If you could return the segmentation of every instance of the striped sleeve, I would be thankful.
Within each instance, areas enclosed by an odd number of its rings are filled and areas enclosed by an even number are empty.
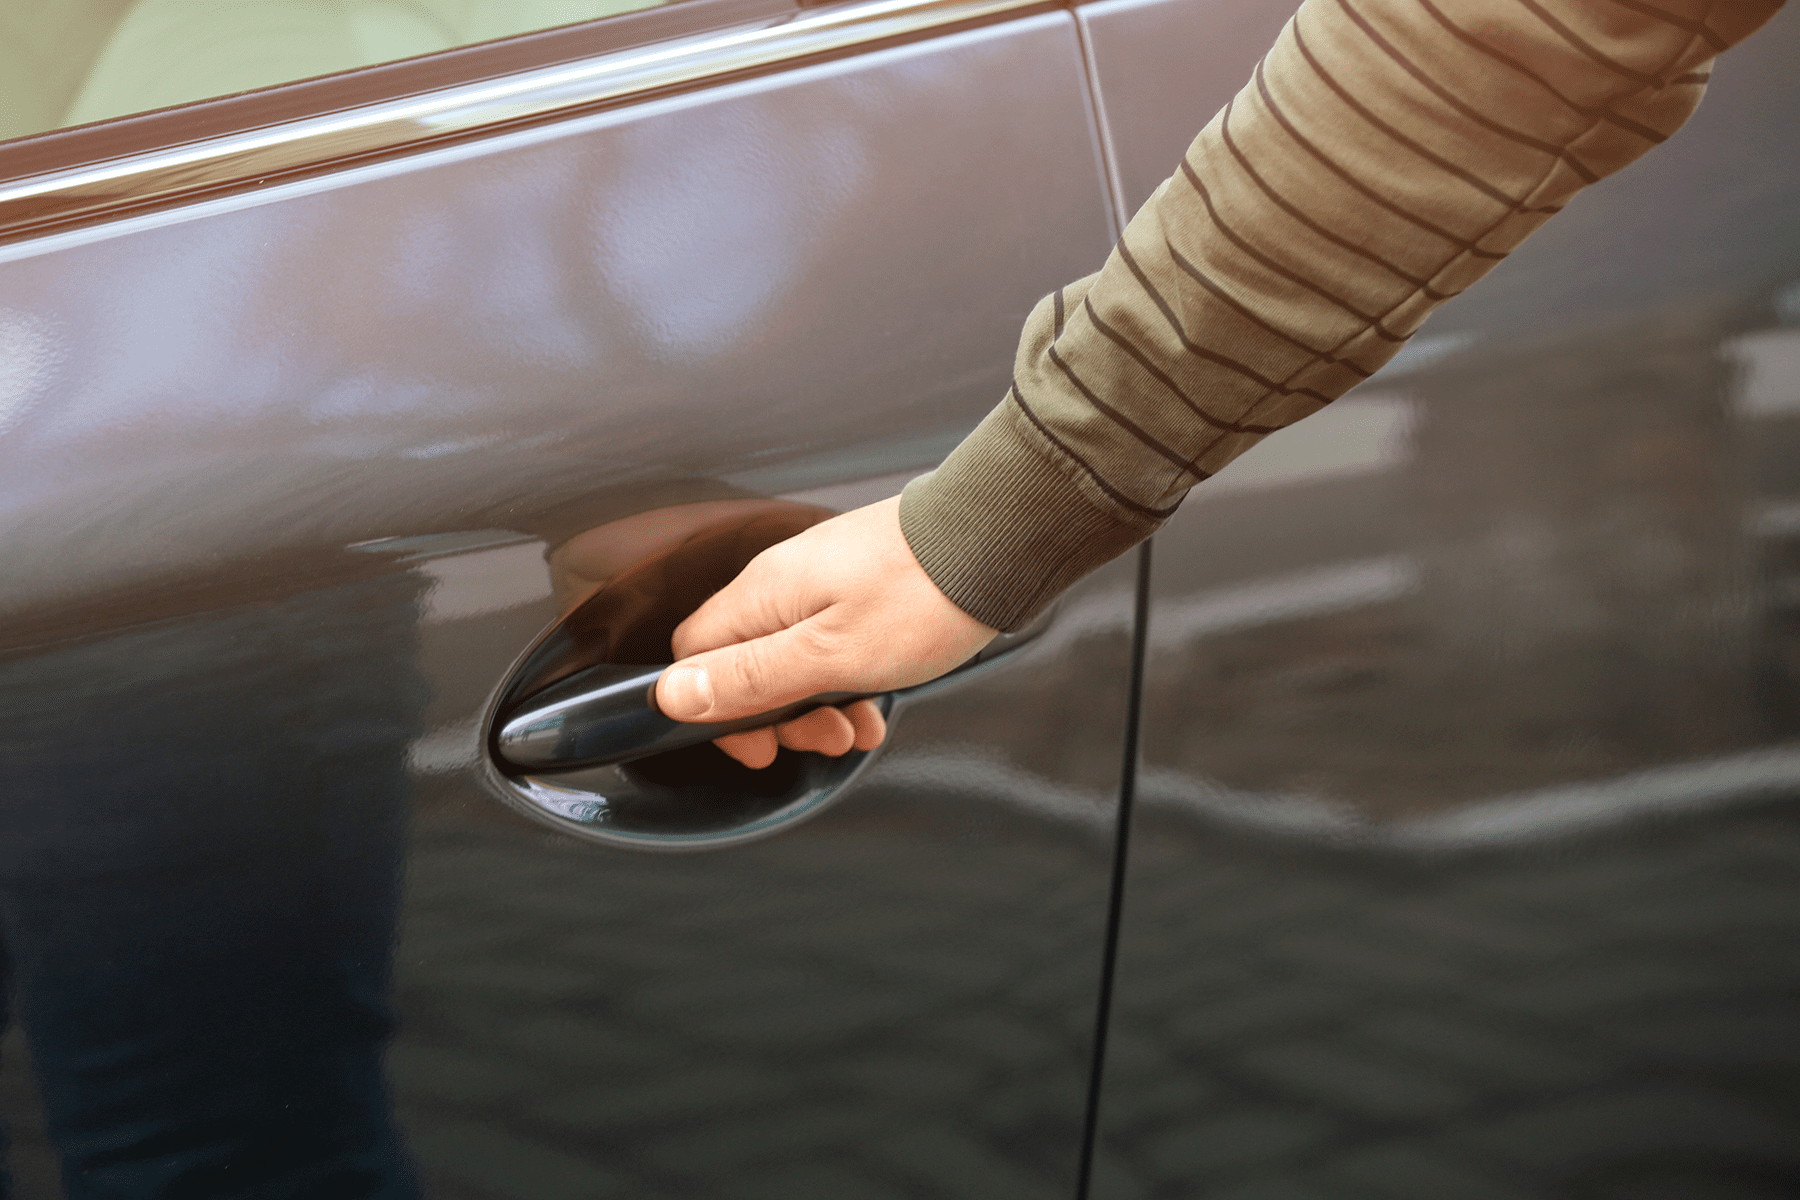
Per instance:
[[[1782,0],[1306,0],[1242,90],[1201,132],[1173,174],[1133,218],[1102,270],[1043,299],[1026,321],[1009,395],[936,471],[911,483],[902,498],[901,525],[919,561],[947,596],[979,620],[1003,631],[1019,627],[1073,581],[1151,534],[1190,490],[1264,436],[1327,405],[1386,363],[1437,306],[1467,289],[1586,186],[1625,166],[1675,131],[1699,104],[1714,56],[1772,17]]]

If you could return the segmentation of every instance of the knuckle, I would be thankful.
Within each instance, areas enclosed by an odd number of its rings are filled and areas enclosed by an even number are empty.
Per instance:
[[[760,640],[742,644],[732,660],[735,689],[739,694],[738,699],[746,703],[756,704],[764,701],[771,693],[777,674],[776,666],[771,662],[768,644]]]

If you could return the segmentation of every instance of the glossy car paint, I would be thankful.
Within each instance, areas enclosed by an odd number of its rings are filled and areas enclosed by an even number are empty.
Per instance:
[[[394,880],[406,879],[395,972],[402,1026],[391,1069],[403,1127],[437,1196],[1042,1195],[1072,1192],[1100,967],[1125,705],[1130,568],[1112,568],[1069,597],[1055,626],[1014,656],[898,703],[893,742],[825,814],[777,839],[685,859],[603,850],[522,822],[483,783],[480,707],[573,585],[545,553],[631,519],[780,493],[835,508],[882,496],[934,459],[1002,393],[1016,329],[1036,297],[1102,255],[1111,229],[1073,18],[1055,12],[0,248],[7,649],[4,687],[9,879],[208,877],[193,864],[224,852],[264,884],[335,896],[375,957]],[[220,923],[166,948],[218,961],[283,955],[263,926],[232,923],[226,894]],[[24,996],[25,1027],[48,1025],[54,998]],[[226,988],[201,999],[225,1020],[246,1006]],[[121,931],[123,960],[162,953]],[[295,1019],[322,996],[292,987]]]
[[[603,851],[520,824],[476,786],[475,708],[569,588],[544,551],[625,519],[775,492],[838,508],[888,492],[997,395],[1018,320],[1039,292],[1091,269],[1107,234],[1070,40],[1051,18],[1037,47],[979,35],[947,75],[922,48],[889,57],[886,90],[839,66],[806,78],[811,102],[770,81],[6,251],[0,453],[7,453],[8,763],[277,780],[247,805],[149,820],[125,806],[54,869],[190,853],[196,838],[284,831],[279,807],[412,775],[396,1082],[408,1131],[440,1195],[1069,1195],[1123,710],[1127,571],[1098,575],[1015,661],[905,702],[895,743],[833,810],[770,841],[686,859]],[[1794,239],[1793,13],[1732,57],[1689,131],[1563,216],[1362,393],[1236,466],[1159,536],[1147,731],[1094,1194],[1104,1196],[1787,1196],[1793,1189],[1793,844],[1785,592],[1792,518]],[[1110,126],[1110,185],[1139,203],[1275,33],[1283,5],[1106,2],[1079,9]],[[25,1109],[16,1030],[0,1085],[24,1141],[25,1195],[53,1194]],[[707,209],[717,179],[682,175],[679,150],[724,146],[749,218]],[[117,695],[140,702],[103,746],[58,740]],[[760,441],[750,404],[803,417],[804,439]],[[791,272],[747,233],[820,252]],[[368,754],[320,756],[307,740],[350,731]],[[611,279],[663,279],[645,308]],[[304,737],[265,737],[274,703]],[[1249,518],[1237,541],[1213,529],[1218,514]],[[621,179],[664,203],[633,210]]]
[[[1583,197],[1469,294],[1443,309],[1388,369],[1320,415],[1273,438],[1199,489],[1156,540],[1144,728],[1095,1195],[1105,1197],[1774,1197],[1800,1192],[1794,949],[1800,921],[1800,781],[1791,590],[1800,264],[1800,13],[1791,12],[1722,61],[1701,112],[1666,146]],[[1267,45],[1288,7],[1171,0],[1083,8],[1127,199],[1140,203]],[[1209,69],[1173,49],[1182,30]]]

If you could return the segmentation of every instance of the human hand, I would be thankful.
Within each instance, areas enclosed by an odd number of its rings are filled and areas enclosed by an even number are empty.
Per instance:
[[[971,618],[943,595],[920,566],[900,530],[896,497],[832,518],[766,550],[676,629],[671,643],[678,660],[658,681],[655,701],[665,715],[683,721],[726,721],[773,709],[825,692],[880,693],[925,682],[958,666],[979,651],[998,631]],[[773,728],[727,735],[715,741],[729,756],[754,769],[771,764],[779,746],[834,755],[875,748],[885,736],[885,721],[873,701],[859,701],[841,708],[820,708]]]

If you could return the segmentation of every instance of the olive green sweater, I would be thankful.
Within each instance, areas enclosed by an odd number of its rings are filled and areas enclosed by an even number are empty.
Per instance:
[[[1472,285],[1585,186],[1621,168],[1676,130],[1699,104],[1714,55],[1754,32],[1783,0],[1306,0],[1243,89],[1199,134],[1176,171],[1133,218],[1102,270],[1042,300],[1026,320],[1009,395],[937,470],[909,484],[901,504],[901,525],[918,560],[951,601],[993,628],[1015,630],[1076,579],[1153,533],[1190,490],[1268,433],[1321,409],[1386,363],[1437,306]]]

